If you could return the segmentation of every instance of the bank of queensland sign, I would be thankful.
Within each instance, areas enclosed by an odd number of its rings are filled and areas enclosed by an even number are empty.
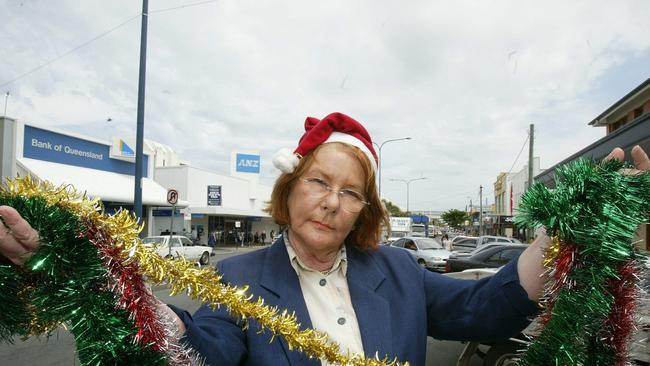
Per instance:
[[[241,153],[236,153],[236,171],[243,173],[253,173],[260,174],[260,155],[245,154]]]

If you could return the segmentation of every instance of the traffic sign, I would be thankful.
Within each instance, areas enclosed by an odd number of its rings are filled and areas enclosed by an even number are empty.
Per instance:
[[[178,191],[174,189],[169,189],[167,193],[167,202],[170,204],[175,205],[178,201]]]

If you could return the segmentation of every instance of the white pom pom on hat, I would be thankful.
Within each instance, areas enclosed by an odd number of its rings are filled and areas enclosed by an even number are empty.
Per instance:
[[[282,148],[274,155],[273,160],[273,165],[280,170],[285,173],[289,174],[293,172],[297,166],[299,162],[298,157],[294,154],[287,148]]]
[[[335,112],[330,114],[321,120],[313,117],[307,117],[305,124],[305,133],[301,138],[298,146],[292,154],[288,148],[283,148],[276,153],[273,159],[274,166],[283,172],[289,174],[293,172],[297,166],[300,157],[304,156],[315,149],[322,144],[333,142],[342,142],[356,147],[366,154],[376,172],[378,162],[377,155],[372,145],[372,141],[366,129],[358,122],[352,118],[339,112]]]

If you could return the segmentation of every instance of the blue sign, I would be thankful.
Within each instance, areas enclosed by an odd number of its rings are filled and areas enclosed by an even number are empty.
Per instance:
[[[61,134],[54,132],[26,125],[25,124],[24,133],[23,156],[29,158],[63,164],[123,174],[130,175],[135,175],[135,164],[130,162],[109,158],[110,146]],[[148,156],[144,154],[143,163],[143,177],[147,177]]]
[[[219,185],[208,185],[207,188],[207,205],[210,206],[221,206],[221,197],[222,199],[221,190],[221,186]]]
[[[241,154],[237,153],[236,156],[236,172],[255,173],[260,173],[260,155]]]
[[[191,218],[194,219],[201,219],[205,217],[205,214],[191,214]]]

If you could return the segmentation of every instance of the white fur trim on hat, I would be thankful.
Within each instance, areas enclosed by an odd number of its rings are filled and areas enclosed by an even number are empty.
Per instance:
[[[366,154],[373,167],[376,173],[377,170],[376,161],[373,155],[367,147],[363,142],[352,135],[334,131],[330,136],[324,143],[337,142],[347,143],[348,144],[356,147]]]
[[[284,173],[288,174],[292,173],[298,165],[299,161],[298,157],[287,148],[283,148],[276,152],[273,158],[273,165]]]

